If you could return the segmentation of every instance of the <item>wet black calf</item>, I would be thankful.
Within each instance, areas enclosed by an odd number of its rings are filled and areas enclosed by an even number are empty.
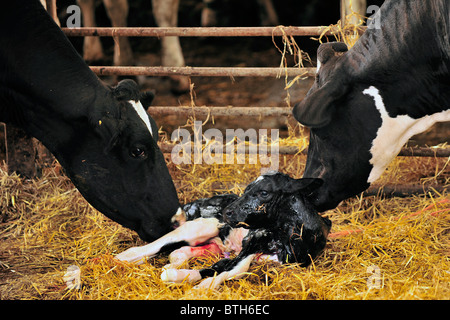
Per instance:
[[[330,220],[320,216],[314,208],[307,200],[308,195],[322,184],[322,179],[303,179],[297,180],[278,172],[261,176],[249,185],[242,196],[223,210],[224,221],[234,228],[239,226],[251,229],[248,235],[244,240],[242,254],[261,253],[276,255],[280,262],[296,262],[306,266],[324,249],[331,224]]]
[[[234,195],[223,195],[198,200],[184,206],[184,212],[179,212],[173,219],[178,228],[154,242],[142,247],[132,248],[118,255],[117,259],[135,262],[174,247],[184,245],[170,254],[171,264],[167,266],[161,276],[164,281],[171,282],[196,281],[206,278],[197,287],[216,287],[229,278],[242,276],[248,269],[252,261],[257,255],[281,263],[298,263],[303,266],[308,266],[315,257],[324,249],[331,224],[327,218],[321,217],[307,199],[308,195],[322,184],[321,179],[293,179],[283,173],[267,173],[249,184],[241,197]],[[232,252],[237,255],[234,259],[224,258],[210,267],[200,270],[174,269],[192,257],[207,253],[222,254],[226,257]]]

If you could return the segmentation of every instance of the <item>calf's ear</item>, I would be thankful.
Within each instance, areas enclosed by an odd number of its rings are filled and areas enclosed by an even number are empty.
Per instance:
[[[300,192],[306,195],[308,195],[314,191],[322,185],[324,181],[322,179],[318,178],[303,178],[299,179],[291,179],[283,189],[286,193],[296,193]]]

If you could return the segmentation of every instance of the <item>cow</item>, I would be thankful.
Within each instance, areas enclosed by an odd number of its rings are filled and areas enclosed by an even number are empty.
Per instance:
[[[178,13],[180,0],[152,0],[152,10],[156,23],[160,27],[177,27],[178,23]],[[185,62],[179,38],[174,36],[161,37],[161,63],[164,66],[177,67],[185,67]],[[128,0],[103,0],[106,11],[113,27],[127,27],[128,5]],[[114,65],[133,65],[134,61],[132,49],[126,37],[118,37],[115,42],[114,51]],[[104,58],[102,46],[99,37],[84,37],[83,54],[86,61],[96,61]],[[257,7],[259,8],[261,19],[263,25],[278,25],[279,21],[272,0],[257,0]],[[95,16],[95,0],[76,0],[82,11],[83,23],[84,27],[96,27]],[[201,15],[201,26],[212,26],[217,24],[216,16],[217,12],[215,0],[203,0],[203,7]],[[187,93],[190,89],[189,76],[171,75],[169,78],[171,82],[171,89],[174,93],[178,94]]]
[[[139,247],[131,248],[115,256],[118,260],[139,263],[159,253],[181,247],[169,255],[170,264],[165,266],[160,278],[166,282],[195,282],[204,279],[197,288],[216,288],[227,279],[234,277],[238,278],[246,272],[254,259],[265,261],[269,260],[278,263],[297,263],[305,268],[324,250],[332,221],[319,215],[313,206],[307,201],[307,196],[324,182],[319,179],[294,179],[280,172],[267,172],[248,185],[241,197],[231,194],[215,196],[209,199],[201,199],[188,204],[174,218],[175,225],[179,227],[152,243]],[[200,270],[176,269],[190,258],[207,254],[221,254],[225,257],[209,267]],[[230,253],[237,254],[235,258],[228,258]]]
[[[318,49],[318,64],[315,82],[304,99],[293,107],[293,116],[302,124],[310,128],[310,139],[306,166],[303,177],[324,179],[324,184],[311,195],[310,200],[320,212],[335,208],[341,201],[358,194],[378,179],[409,138],[428,129],[437,122],[450,121],[450,3],[445,0],[387,0],[373,18],[375,22],[349,51],[344,43],[323,43]]]
[[[145,111],[154,97],[152,92],[139,93],[137,84],[131,80],[125,80],[114,87],[107,86],[97,78],[45,10],[38,0],[30,0],[25,2],[9,1],[4,4],[0,14],[0,24],[6,32],[0,37],[0,121],[17,125],[39,140],[53,153],[71,180],[88,202],[108,217],[126,227],[135,230],[144,241],[151,241],[171,230],[171,218],[179,208],[177,193],[165,162],[164,157],[157,144],[158,134],[156,124]]]
[[[152,5],[153,15],[159,27],[177,27],[178,15],[179,0],[152,0]],[[178,37],[162,37],[161,42],[162,66],[179,67],[185,67],[185,62],[180,42]],[[106,11],[113,27],[127,27],[128,5],[128,0],[103,0]],[[132,50],[127,37],[118,37],[114,47],[114,65],[134,65],[134,60]],[[84,53],[84,58],[89,61],[101,60],[104,56],[100,40],[98,37],[85,37],[83,49]],[[83,20],[84,27],[95,27],[95,5],[94,0],[77,0],[82,12]],[[170,78],[172,92],[179,94],[187,92],[190,90],[189,78],[185,76],[173,75],[168,78]]]

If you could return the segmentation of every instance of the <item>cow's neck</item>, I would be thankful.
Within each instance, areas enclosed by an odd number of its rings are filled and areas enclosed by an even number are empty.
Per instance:
[[[369,29],[348,53],[345,66],[347,71],[354,74],[356,83],[361,84],[366,89],[372,86],[376,87],[384,98],[387,109],[390,116],[408,115],[416,119],[442,111],[450,100],[450,57],[448,3],[444,1],[386,1],[380,10],[381,29]],[[400,42],[399,37],[405,40]]]
[[[47,145],[57,144],[59,140],[63,138],[62,132],[70,132],[75,130],[74,126],[76,122],[87,115],[87,108],[94,105],[94,101],[100,95],[106,95],[108,90],[89,69],[59,28],[49,17],[39,2],[25,1],[8,6],[0,16],[0,25],[6,29],[14,30],[14,32],[4,34],[0,39],[0,69],[2,76],[0,80],[0,121],[11,122],[23,128]]]

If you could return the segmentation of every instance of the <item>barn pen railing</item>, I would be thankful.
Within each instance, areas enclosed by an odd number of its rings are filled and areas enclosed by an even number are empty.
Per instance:
[[[276,27],[210,27],[206,28],[202,27],[192,28],[173,27],[159,28],[150,27],[140,28],[125,27],[111,28],[62,28],[63,32],[68,36],[91,36],[128,37],[166,37],[170,36],[187,37],[268,37],[291,36],[322,36],[320,35],[332,36],[340,31],[336,28],[332,28],[316,26],[308,27],[289,27],[280,26]],[[305,75],[314,76],[316,68],[235,68],[213,67],[137,67],[130,66],[116,67],[100,67],[94,66],[90,68],[98,75],[108,75],[131,76],[143,75],[160,76],[168,76],[176,74],[186,76],[242,77],[273,77],[282,75],[292,76]],[[365,32],[365,28],[360,28],[361,33]]]
[[[63,32],[68,36],[151,37],[165,37],[169,36],[188,37],[259,37],[264,36],[268,37],[291,36],[332,36],[340,31],[336,28],[320,27],[316,26],[310,27],[232,27],[184,28],[180,27],[166,28],[134,28],[130,27],[110,28],[62,28]],[[189,67],[135,66],[90,66],[91,70],[98,75],[134,76],[138,75],[155,76],[168,76],[173,75],[219,77],[263,77],[296,76],[300,75],[307,76],[314,76],[317,68],[310,68],[228,67]],[[292,113],[290,108],[280,107],[273,108],[261,107],[196,107],[194,112],[193,107],[173,106],[155,106],[148,111],[153,115],[176,114],[188,117],[195,112],[195,116],[242,116],[288,116]],[[409,147],[401,150],[399,156],[432,157],[450,157],[450,149]],[[389,195],[405,195],[424,191],[424,187],[420,185],[388,186],[383,187],[383,193]],[[289,155],[306,154],[307,150],[300,151],[298,147],[286,146],[279,146],[279,153]],[[170,153],[174,146],[167,143],[159,143],[163,153]],[[381,186],[373,186],[364,193],[368,195],[378,194]],[[433,185],[432,188],[440,192],[444,187],[440,185]],[[362,27],[358,31],[363,34],[367,28]],[[246,154],[252,150],[248,149]]]
[[[324,35],[331,36],[339,32],[339,28],[330,28],[321,26],[299,27],[292,27],[278,26],[276,27],[191,27],[187,28],[181,27],[95,27],[69,28],[62,28],[63,32],[68,36],[107,36],[112,37],[116,36],[137,37],[165,37],[169,36],[188,37],[248,37],[271,36],[317,36]],[[366,27],[361,27],[361,34],[365,31]]]

